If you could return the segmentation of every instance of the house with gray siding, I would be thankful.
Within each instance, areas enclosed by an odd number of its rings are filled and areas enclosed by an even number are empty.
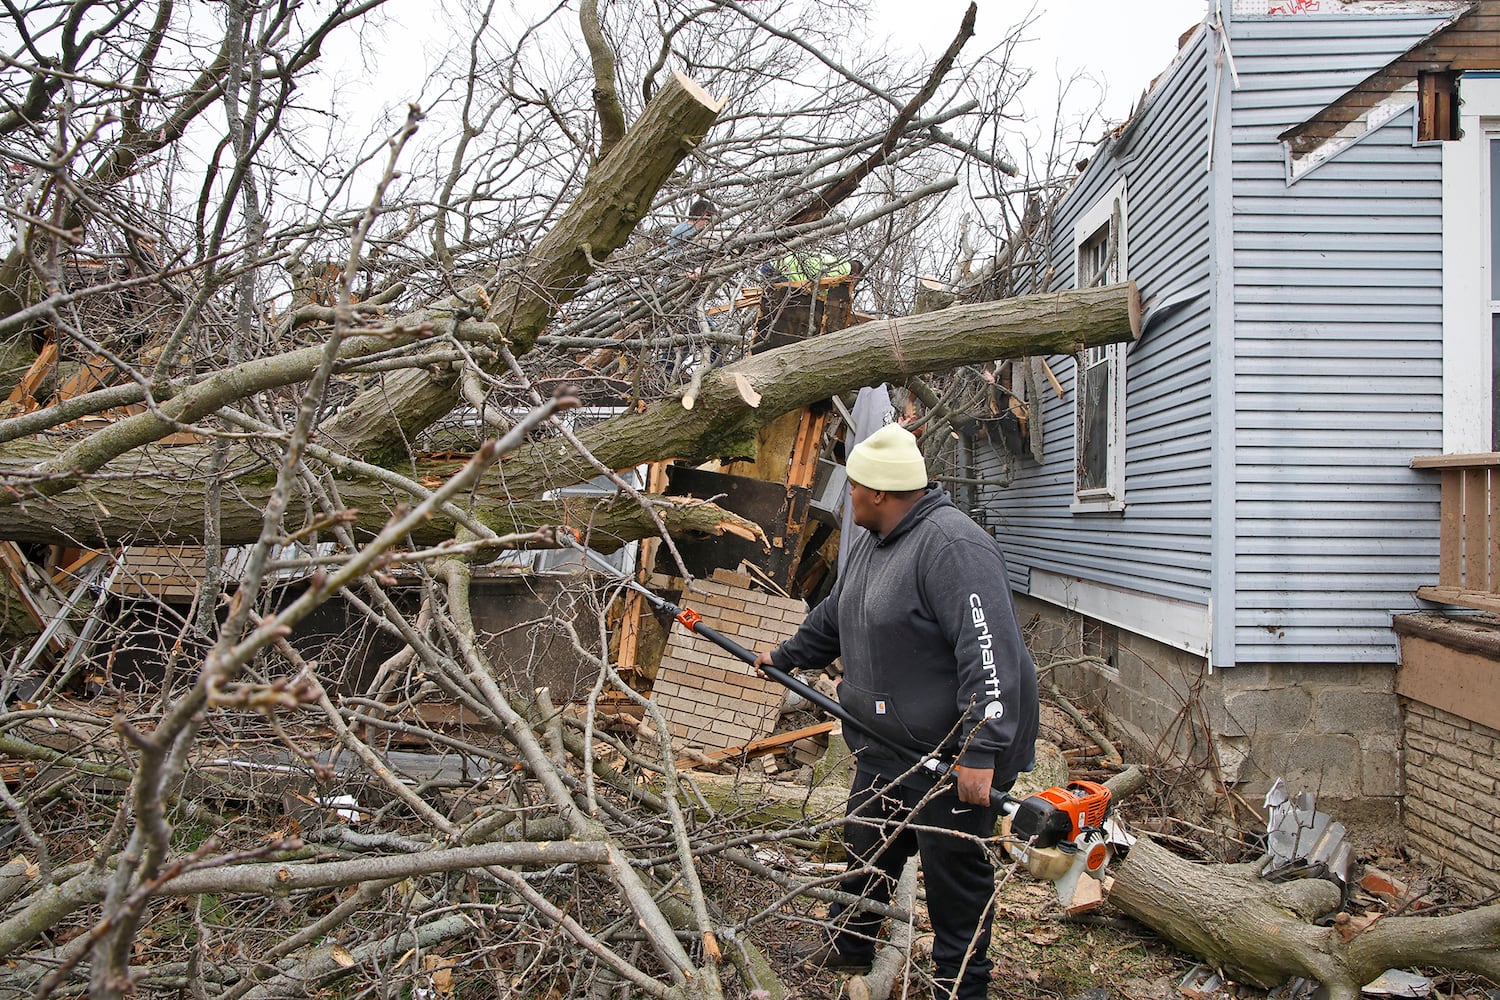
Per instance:
[[[1276,777],[1314,792],[1346,822],[1414,827],[1399,810],[1413,772],[1408,717],[1440,706],[1440,727],[1461,724],[1489,768],[1487,817],[1447,836],[1489,836],[1488,879],[1500,868],[1494,760],[1500,757],[1500,662],[1468,678],[1489,697],[1445,698],[1402,686],[1405,658],[1392,618],[1414,615],[1486,628],[1489,553],[1500,570],[1500,543],[1487,542],[1488,494],[1475,493],[1496,452],[1496,371],[1500,358],[1500,152],[1500,11],[1494,3],[1218,0],[1132,117],[1097,149],[1054,215],[1047,260],[1048,288],[1134,280],[1144,303],[1143,331],[1137,342],[1044,359],[1063,392],[1031,400],[1031,420],[1041,420],[1041,455],[977,452],[980,476],[1007,480],[978,500],[1008,558],[1022,618],[1037,623],[1037,646],[1084,651],[1090,662],[1058,671],[1065,688],[1093,700],[1117,726],[1252,803]],[[1454,480],[1471,483],[1467,501],[1453,501]]]

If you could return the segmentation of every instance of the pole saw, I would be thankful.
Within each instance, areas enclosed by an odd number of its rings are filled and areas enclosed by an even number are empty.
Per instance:
[[[1110,853],[1103,825],[1110,811],[1111,793],[1102,783],[1078,780],[1020,799],[991,789],[991,806],[1010,820],[1009,835],[1017,842],[1007,844],[1007,851],[1035,876],[1053,883],[1064,906],[1072,903],[1080,876],[1087,874],[1102,881]],[[773,664],[757,666],[757,654],[709,625],[693,608],[676,605],[646,588],[581,542],[581,534],[570,528],[558,528],[557,537],[595,567],[643,597],[652,607],[668,614],[685,627],[789,689],[869,739],[894,752],[905,762],[942,778],[951,774],[954,765],[928,753],[892,741],[863,724],[838,702]]]

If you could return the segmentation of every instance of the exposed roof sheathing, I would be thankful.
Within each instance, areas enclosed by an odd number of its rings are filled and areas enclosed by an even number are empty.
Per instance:
[[[1477,0],[1473,4],[1302,123],[1284,131],[1278,137],[1287,144],[1294,158],[1304,156],[1332,138],[1363,132],[1360,124],[1376,109],[1409,90],[1414,97],[1418,72],[1500,70],[1500,0]]]

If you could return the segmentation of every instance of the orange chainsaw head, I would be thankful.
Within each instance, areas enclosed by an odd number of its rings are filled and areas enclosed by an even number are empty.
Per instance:
[[[1077,780],[1066,785],[1049,788],[1037,794],[1069,817],[1072,828],[1068,840],[1076,840],[1082,829],[1101,827],[1107,814],[1111,796],[1109,789],[1096,782]]]

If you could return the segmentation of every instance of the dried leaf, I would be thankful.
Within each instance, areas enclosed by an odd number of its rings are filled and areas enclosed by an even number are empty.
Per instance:
[[[1342,942],[1347,943],[1366,930],[1380,919],[1381,914],[1373,914],[1353,915],[1341,913],[1334,918],[1334,927]]]
[[[451,959],[443,954],[428,953],[423,956],[423,970],[428,974],[432,988],[439,996],[450,996],[454,989]]]
[[[1061,939],[1061,933],[1054,930],[1043,929],[1024,933],[1025,939],[1038,946],[1049,946],[1058,943]]]
[[[344,968],[349,968],[355,965],[356,961],[350,952],[339,945],[334,945],[330,951],[330,957],[339,965]]]

